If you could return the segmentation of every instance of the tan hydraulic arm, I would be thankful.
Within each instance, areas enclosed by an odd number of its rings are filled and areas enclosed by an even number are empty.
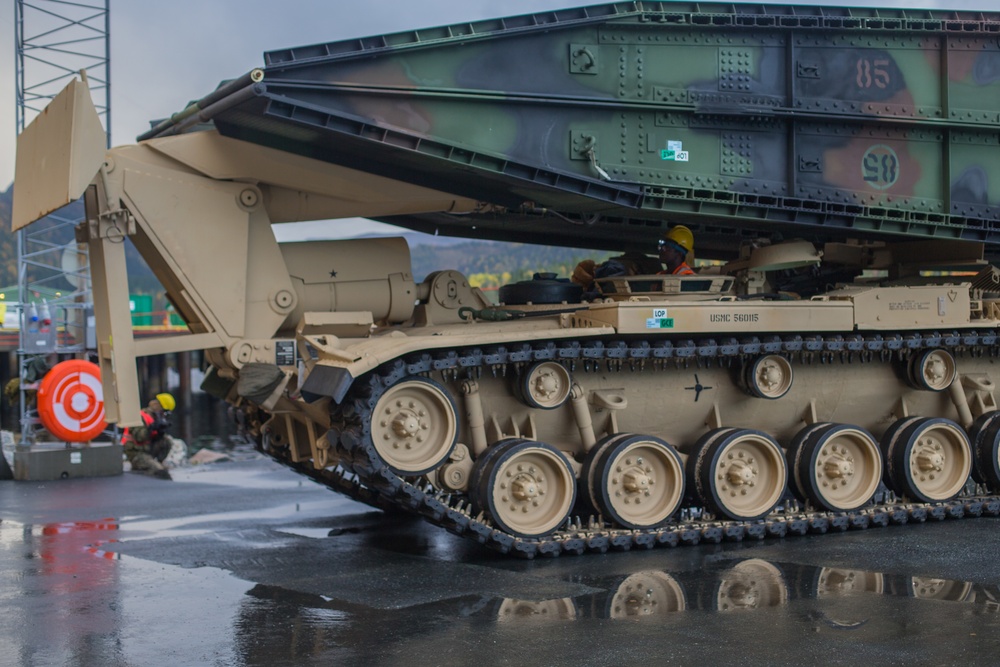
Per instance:
[[[99,356],[109,421],[129,425],[141,423],[135,357],[186,350],[209,349],[213,364],[221,368],[238,368],[251,361],[275,363],[274,338],[284,331],[293,339],[299,295],[270,225],[279,222],[440,211],[471,211],[476,202],[223,137],[212,130],[176,136],[105,151],[105,136],[84,83],[75,80],[19,137],[13,226],[16,230],[84,195],[87,222],[78,229],[78,239],[89,244]],[[165,288],[167,295],[189,326],[190,333],[137,341],[132,334],[123,240],[130,238]]]

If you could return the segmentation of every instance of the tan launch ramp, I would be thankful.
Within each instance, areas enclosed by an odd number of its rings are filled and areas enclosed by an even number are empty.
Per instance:
[[[18,230],[38,219],[80,198],[102,165],[106,149],[107,138],[91,99],[87,82],[74,79],[29,125],[19,137],[15,171],[15,194],[13,206],[13,230]]]

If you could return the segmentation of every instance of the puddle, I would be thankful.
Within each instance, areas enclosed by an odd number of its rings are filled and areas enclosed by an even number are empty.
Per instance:
[[[217,664],[238,664],[242,661],[231,630],[253,583],[238,579],[225,570],[212,567],[187,569],[116,554],[112,548],[119,538],[120,526],[113,518],[100,521],[26,525],[10,521],[0,522],[0,553],[29,562],[19,573],[8,572],[7,585],[2,587],[5,613],[0,620],[0,642],[7,656],[20,656],[22,664],[163,664],[164,656],[187,656],[171,662],[194,664],[210,657],[207,662]],[[211,614],[198,613],[196,628],[192,628],[193,605],[202,606],[210,602]]]
[[[579,642],[599,631],[609,641],[638,638],[630,623],[657,623],[669,633],[703,633],[707,642],[720,628],[749,638],[777,633],[878,631],[863,636],[905,641],[907,616],[914,613],[941,621],[978,615],[991,627],[1000,611],[1000,586],[924,576],[770,561],[762,558],[692,558],[676,569],[650,567],[652,558],[634,560],[647,566],[608,574],[588,558],[561,564],[557,571],[534,567],[520,572],[502,565],[444,562],[425,556],[398,556],[373,548],[356,562],[323,559],[333,554],[324,544],[332,526],[306,522],[280,528],[289,542],[269,538],[272,552],[258,552],[247,543],[219,558],[215,549],[198,554],[210,566],[186,567],[116,552],[117,542],[198,532],[197,522],[230,521],[260,512],[231,512],[169,520],[148,520],[141,517],[32,525],[0,521],[0,554],[8,565],[0,600],[7,612],[0,617],[0,642],[27,664],[311,664],[314,657],[333,663],[366,659],[357,637],[376,638],[384,656],[402,645],[423,647],[414,656],[429,656],[442,645],[476,636],[495,641],[511,629],[535,637],[573,636]],[[303,509],[289,504],[272,510],[274,517]],[[621,558],[604,562],[616,568],[629,565]],[[555,632],[550,629],[561,623],[574,623]],[[369,634],[388,627],[388,634]]]
[[[365,527],[359,526],[348,526],[344,527],[321,527],[317,528],[303,527],[281,527],[275,528],[276,532],[313,539],[323,539],[350,535],[361,534],[365,529]]]
[[[694,572],[673,572],[658,570],[645,570],[613,577],[573,578],[579,582],[604,591],[599,595],[534,601],[508,598],[502,599],[492,612],[497,622],[508,623],[521,621],[534,622],[540,619],[569,621],[585,617],[609,619],[638,620],[698,611],[739,614],[784,606],[799,600],[810,600],[819,610],[817,617],[838,628],[855,628],[865,621],[835,622],[825,618],[822,613],[823,603],[834,599],[867,596],[886,596],[975,606],[988,613],[1000,613],[1000,585],[981,585],[970,582],[930,577],[898,575],[862,570],[771,562],[760,558],[751,558],[721,566],[710,566]]]
[[[153,519],[142,517],[136,517],[122,520],[120,526],[123,541],[157,538],[187,536],[213,533],[218,530],[218,524],[268,520],[313,518],[330,516],[333,506],[328,497],[322,500],[305,503],[291,503],[263,509],[259,508],[250,510],[200,514],[196,515],[164,519]]]
[[[291,490],[301,488],[307,485],[319,487],[314,482],[300,478],[291,478],[287,475],[277,474],[273,471],[242,467],[231,461],[201,465],[190,465],[170,469],[172,481],[178,483],[209,484],[244,488],[250,490]]]

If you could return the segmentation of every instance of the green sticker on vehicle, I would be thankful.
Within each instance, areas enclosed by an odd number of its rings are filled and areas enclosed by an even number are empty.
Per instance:
[[[689,155],[688,151],[683,150],[683,145],[681,141],[674,141],[672,140],[667,142],[667,147],[660,151],[661,160],[668,161],[685,162],[689,162]]]

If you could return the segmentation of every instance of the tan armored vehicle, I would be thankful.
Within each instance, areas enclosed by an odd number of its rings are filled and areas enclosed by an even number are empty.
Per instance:
[[[826,78],[855,35],[851,21],[767,22],[742,5],[728,23],[686,7],[683,33],[665,13],[608,6],[465,27],[267,54],[268,65],[228,84],[130,145],[108,151],[85,87],[75,82],[21,136],[18,152],[15,228],[83,195],[88,215],[78,235],[90,248],[100,356],[109,419],[128,426],[140,420],[135,356],[205,348],[212,365],[206,388],[233,404],[263,451],[303,474],[375,507],[402,507],[496,549],[529,557],[856,528],[949,516],[1000,514],[1000,424],[995,399],[1000,272],[982,260],[999,210],[993,193],[972,204],[956,184],[946,194],[910,176],[910,162],[951,140],[952,158],[938,180],[967,183],[980,155],[973,134],[996,137],[997,127],[972,115],[949,139],[901,127],[940,122],[901,108],[874,111],[860,102],[828,103],[802,121],[788,114],[815,96],[813,69]],[[278,245],[271,228],[276,222],[372,216],[419,229],[623,249],[639,242],[649,247],[675,222],[691,226],[706,255],[724,260],[693,275],[620,275],[597,279],[595,294],[551,277],[505,287],[495,305],[456,271],[441,270],[415,283],[405,241],[394,238]],[[139,248],[191,329],[188,335],[139,342],[131,333],[123,239]],[[893,49],[910,49],[908,32],[861,54],[860,95],[875,95],[880,81],[901,85]],[[653,66],[692,38],[713,55],[714,89]],[[791,101],[754,88],[800,29],[821,44],[778,59],[798,81]],[[474,79],[479,63],[538,64],[519,96],[487,90],[523,82]],[[920,43],[932,51],[956,46],[937,36],[930,13]],[[747,49],[723,47],[725,31],[739,32]],[[969,17],[964,39],[975,41],[983,21]],[[460,54],[439,44],[467,43]],[[492,130],[470,135],[472,122]],[[978,84],[995,97],[997,83]]]

